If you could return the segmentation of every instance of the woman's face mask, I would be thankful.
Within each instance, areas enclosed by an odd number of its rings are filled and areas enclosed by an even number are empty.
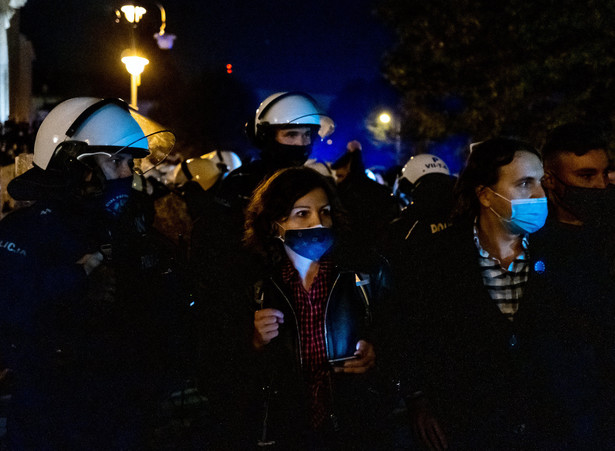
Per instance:
[[[510,218],[505,218],[496,212],[493,208],[489,207],[493,213],[501,219],[508,227],[511,232],[516,233],[533,233],[544,226],[548,213],[547,201],[546,197],[524,199],[514,199],[510,200],[489,188],[494,194],[507,201],[511,204],[511,209],[512,213]]]
[[[319,225],[311,228],[295,229],[286,229],[278,224],[278,226],[285,232],[279,236],[283,243],[299,255],[313,261],[319,261],[322,256],[330,249],[333,244],[334,240],[332,229]]]

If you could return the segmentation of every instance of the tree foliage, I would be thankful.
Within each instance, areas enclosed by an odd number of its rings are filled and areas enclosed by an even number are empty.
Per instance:
[[[613,82],[615,71],[615,0],[590,0],[583,2],[576,0],[500,0],[382,0],[378,13],[396,31],[397,43],[385,58],[385,76],[401,92],[405,119],[403,133],[412,139],[438,139],[455,133],[467,133],[474,139],[482,139],[499,134],[512,134],[538,143],[549,129],[563,122],[583,119],[602,122],[610,126],[615,120],[613,108],[615,97]]]

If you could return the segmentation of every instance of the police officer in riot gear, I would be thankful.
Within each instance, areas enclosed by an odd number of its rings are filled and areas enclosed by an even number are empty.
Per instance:
[[[409,254],[420,242],[441,231],[448,227],[453,206],[454,198],[452,193],[456,178],[451,176],[448,166],[441,158],[430,154],[419,154],[409,159],[395,183],[394,194],[403,208],[398,218],[393,221],[388,227],[385,242],[385,253],[395,262],[407,259]]]
[[[13,371],[15,383],[7,429],[11,449],[110,449],[138,447],[144,443],[145,405],[142,401],[149,391],[140,389],[148,384],[143,377],[153,365],[153,359],[144,351],[146,343],[154,348],[160,342],[151,341],[151,326],[161,324],[146,311],[143,301],[147,300],[153,310],[161,306],[145,292],[134,287],[151,286],[150,280],[159,280],[154,289],[162,293],[162,280],[155,276],[167,262],[148,236],[151,209],[141,202],[132,185],[134,167],[144,170],[164,157],[174,143],[174,135],[133,111],[122,100],[82,97],[66,100],[53,109],[41,125],[36,138],[33,168],[15,179],[8,186],[9,194],[19,200],[34,200],[34,205],[12,212],[0,222],[0,271],[3,289],[0,295],[1,364]]]

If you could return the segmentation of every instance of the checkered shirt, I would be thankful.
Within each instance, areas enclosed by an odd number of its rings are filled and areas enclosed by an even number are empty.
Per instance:
[[[483,282],[491,297],[496,303],[502,313],[511,321],[518,309],[520,300],[523,294],[523,288],[528,279],[529,274],[528,253],[528,238],[526,234],[522,240],[522,246],[523,250],[510,264],[507,268],[502,268],[500,260],[489,254],[481,245],[479,240],[477,227],[475,221],[474,228],[474,242],[477,248],[479,255],[479,261]]]
[[[329,375],[330,367],[327,360],[324,329],[326,302],[334,280],[334,265],[329,261],[325,259],[321,261],[319,271],[310,288],[309,292],[303,287],[300,276],[288,258],[282,269],[282,277],[285,284],[289,287],[299,323],[304,376],[310,405],[311,426],[316,429],[322,424],[330,408],[330,382]]]

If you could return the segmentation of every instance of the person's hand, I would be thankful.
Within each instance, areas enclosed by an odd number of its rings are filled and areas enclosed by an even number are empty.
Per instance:
[[[87,275],[88,275],[97,267],[103,262],[103,255],[99,252],[95,252],[90,254],[86,254],[80,259],[75,263],[82,265]]]
[[[280,311],[275,309],[267,308],[268,309],[256,310],[254,317],[254,322],[253,345],[255,349],[260,350],[279,334],[279,324],[284,323],[284,314]]]
[[[423,443],[431,450],[442,451],[448,449],[448,445],[446,437],[438,421],[434,416],[427,400],[424,396],[420,397],[407,402],[408,411],[410,415],[410,420],[412,428],[416,436],[420,438]]]
[[[367,372],[371,368],[375,366],[376,356],[373,345],[363,340],[359,340],[356,346],[356,350],[354,354],[356,358],[345,361],[342,367],[334,367],[334,372],[355,373],[359,374]]]

